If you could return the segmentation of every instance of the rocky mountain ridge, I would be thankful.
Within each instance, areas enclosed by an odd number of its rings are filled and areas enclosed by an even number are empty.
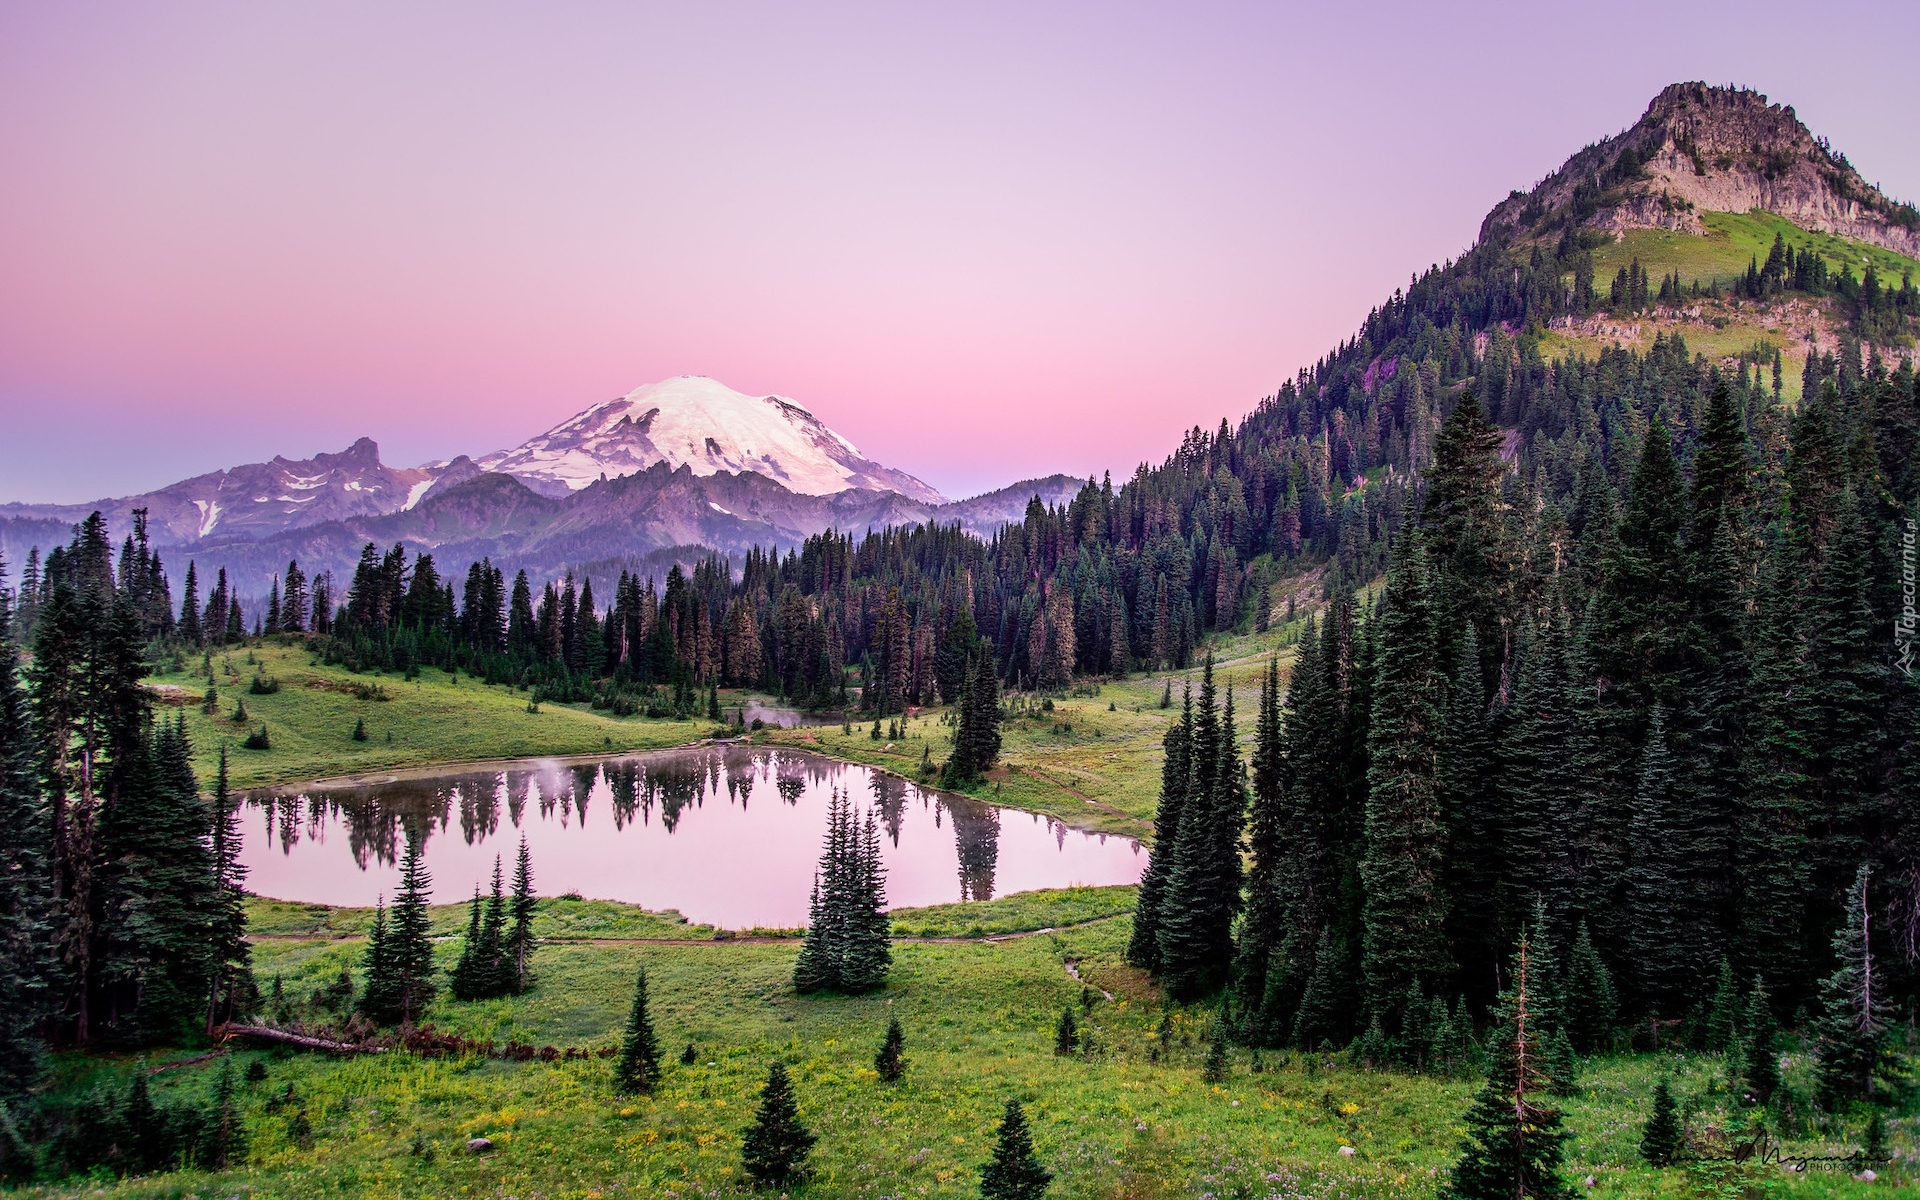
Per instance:
[[[1651,227],[1704,235],[1700,212],[1772,212],[1805,229],[1850,238],[1910,257],[1920,257],[1920,210],[1894,201],[1866,182],[1849,161],[1808,130],[1790,106],[1771,105],[1765,95],[1750,90],[1691,82],[1671,85],[1657,95],[1639,121],[1621,134],[1586,147],[1528,192],[1516,191],[1489,213],[1481,228],[1482,241],[1502,233],[1544,232],[1570,224],[1612,233]]]

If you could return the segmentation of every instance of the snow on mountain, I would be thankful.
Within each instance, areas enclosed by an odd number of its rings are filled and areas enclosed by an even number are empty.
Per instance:
[[[662,462],[688,468],[697,476],[746,471],[766,476],[796,494],[825,496],[852,489],[891,491],[928,504],[943,504],[946,498],[921,480],[863,457],[855,446],[795,401],[781,396],[749,396],[708,377],[685,375],[638,387],[623,397],[595,405],[513,449],[495,452],[478,460],[483,470],[513,474],[538,489],[577,491],[602,478],[619,478]]]

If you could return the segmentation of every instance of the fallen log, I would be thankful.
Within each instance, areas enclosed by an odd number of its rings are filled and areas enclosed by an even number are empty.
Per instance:
[[[292,1032],[271,1027],[227,1023],[215,1029],[215,1036],[223,1041],[233,1037],[246,1037],[281,1043],[329,1053],[346,1054],[382,1052],[383,1046],[342,1042]]]

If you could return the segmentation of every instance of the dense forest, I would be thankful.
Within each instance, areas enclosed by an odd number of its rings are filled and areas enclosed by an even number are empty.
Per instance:
[[[1194,429],[1161,465],[1095,483],[985,540],[939,526],[818,535],[794,551],[709,559],[654,579],[542,579],[370,545],[344,588],[291,562],[250,624],[224,571],[206,585],[190,562],[178,597],[138,518],[116,553],[97,514],[43,560],[33,554],[0,607],[0,941],[0,1091],[16,1095],[37,1073],[42,1040],[136,1046],[184,1036],[251,1002],[225,786],[202,796],[181,727],[157,716],[139,682],[151,663],[262,635],[302,635],[317,654],[359,670],[444,666],[542,697],[652,715],[712,713],[716,686],[758,686],[803,705],[888,712],[967,698],[966,779],[994,757],[997,688],[1065,690],[1079,677],[1196,666],[1210,634],[1305,618],[1291,677],[1266,679],[1247,769],[1235,713],[1205,674],[1169,734],[1153,861],[1143,885],[1131,956],[1177,997],[1229,996],[1238,1037],[1259,1046],[1359,1045],[1370,1058],[1416,1067],[1446,1060],[1493,1008],[1524,929],[1557,1035],[1583,1052],[1618,1041],[1724,1045],[1732,1006],[1811,1026],[1849,1004],[1846,980],[1878,967],[1865,1025],[1912,1017],[1920,968],[1920,695],[1901,661],[1920,471],[1920,394],[1910,362],[1892,370],[1867,341],[1805,355],[1802,399],[1785,401],[1780,347],[1709,363],[1674,336],[1589,359],[1547,361],[1535,335],[1548,316],[1646,300],[1643,272],[1600,300],[1576,238],[1522,265],[1496,241],[1421,277],[1370,316],[1357,337],[1265,399],[1237,428]],[[1846,290],[1785,244],[1742,287]],[[1887,1064],[1859,1046],[1833,1088],[1868,1093]],[[1913,291],[1859,285],[1860,312],[1902,311]]]

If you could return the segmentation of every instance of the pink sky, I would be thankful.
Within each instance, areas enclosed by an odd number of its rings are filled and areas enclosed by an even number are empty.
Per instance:
[[[1873,48],[1916,44],[1916,5],[1655,5],[1594,8],[1277,5],[388,5],[338,5],[8,5],[0,13],[0,498],[75,501],[135,491],[227,464],[341,448],[364,433],[397,465],[509,446],[590,404],[673,373],[708,373],[741,390],[794,395],[876,460],[913,472],[955,497],[1050,471],[1125,473],[1170,451],[1183,427],[1235,418],[1342,337],[1414,270],[1466,248],[1491,203],[1551,170],[1578,146],[1631,124],[1662,85],[1683,78],[1744,82],[1787,104],[1899,198],[1920,197],[1909,71],[1862,66]]]

